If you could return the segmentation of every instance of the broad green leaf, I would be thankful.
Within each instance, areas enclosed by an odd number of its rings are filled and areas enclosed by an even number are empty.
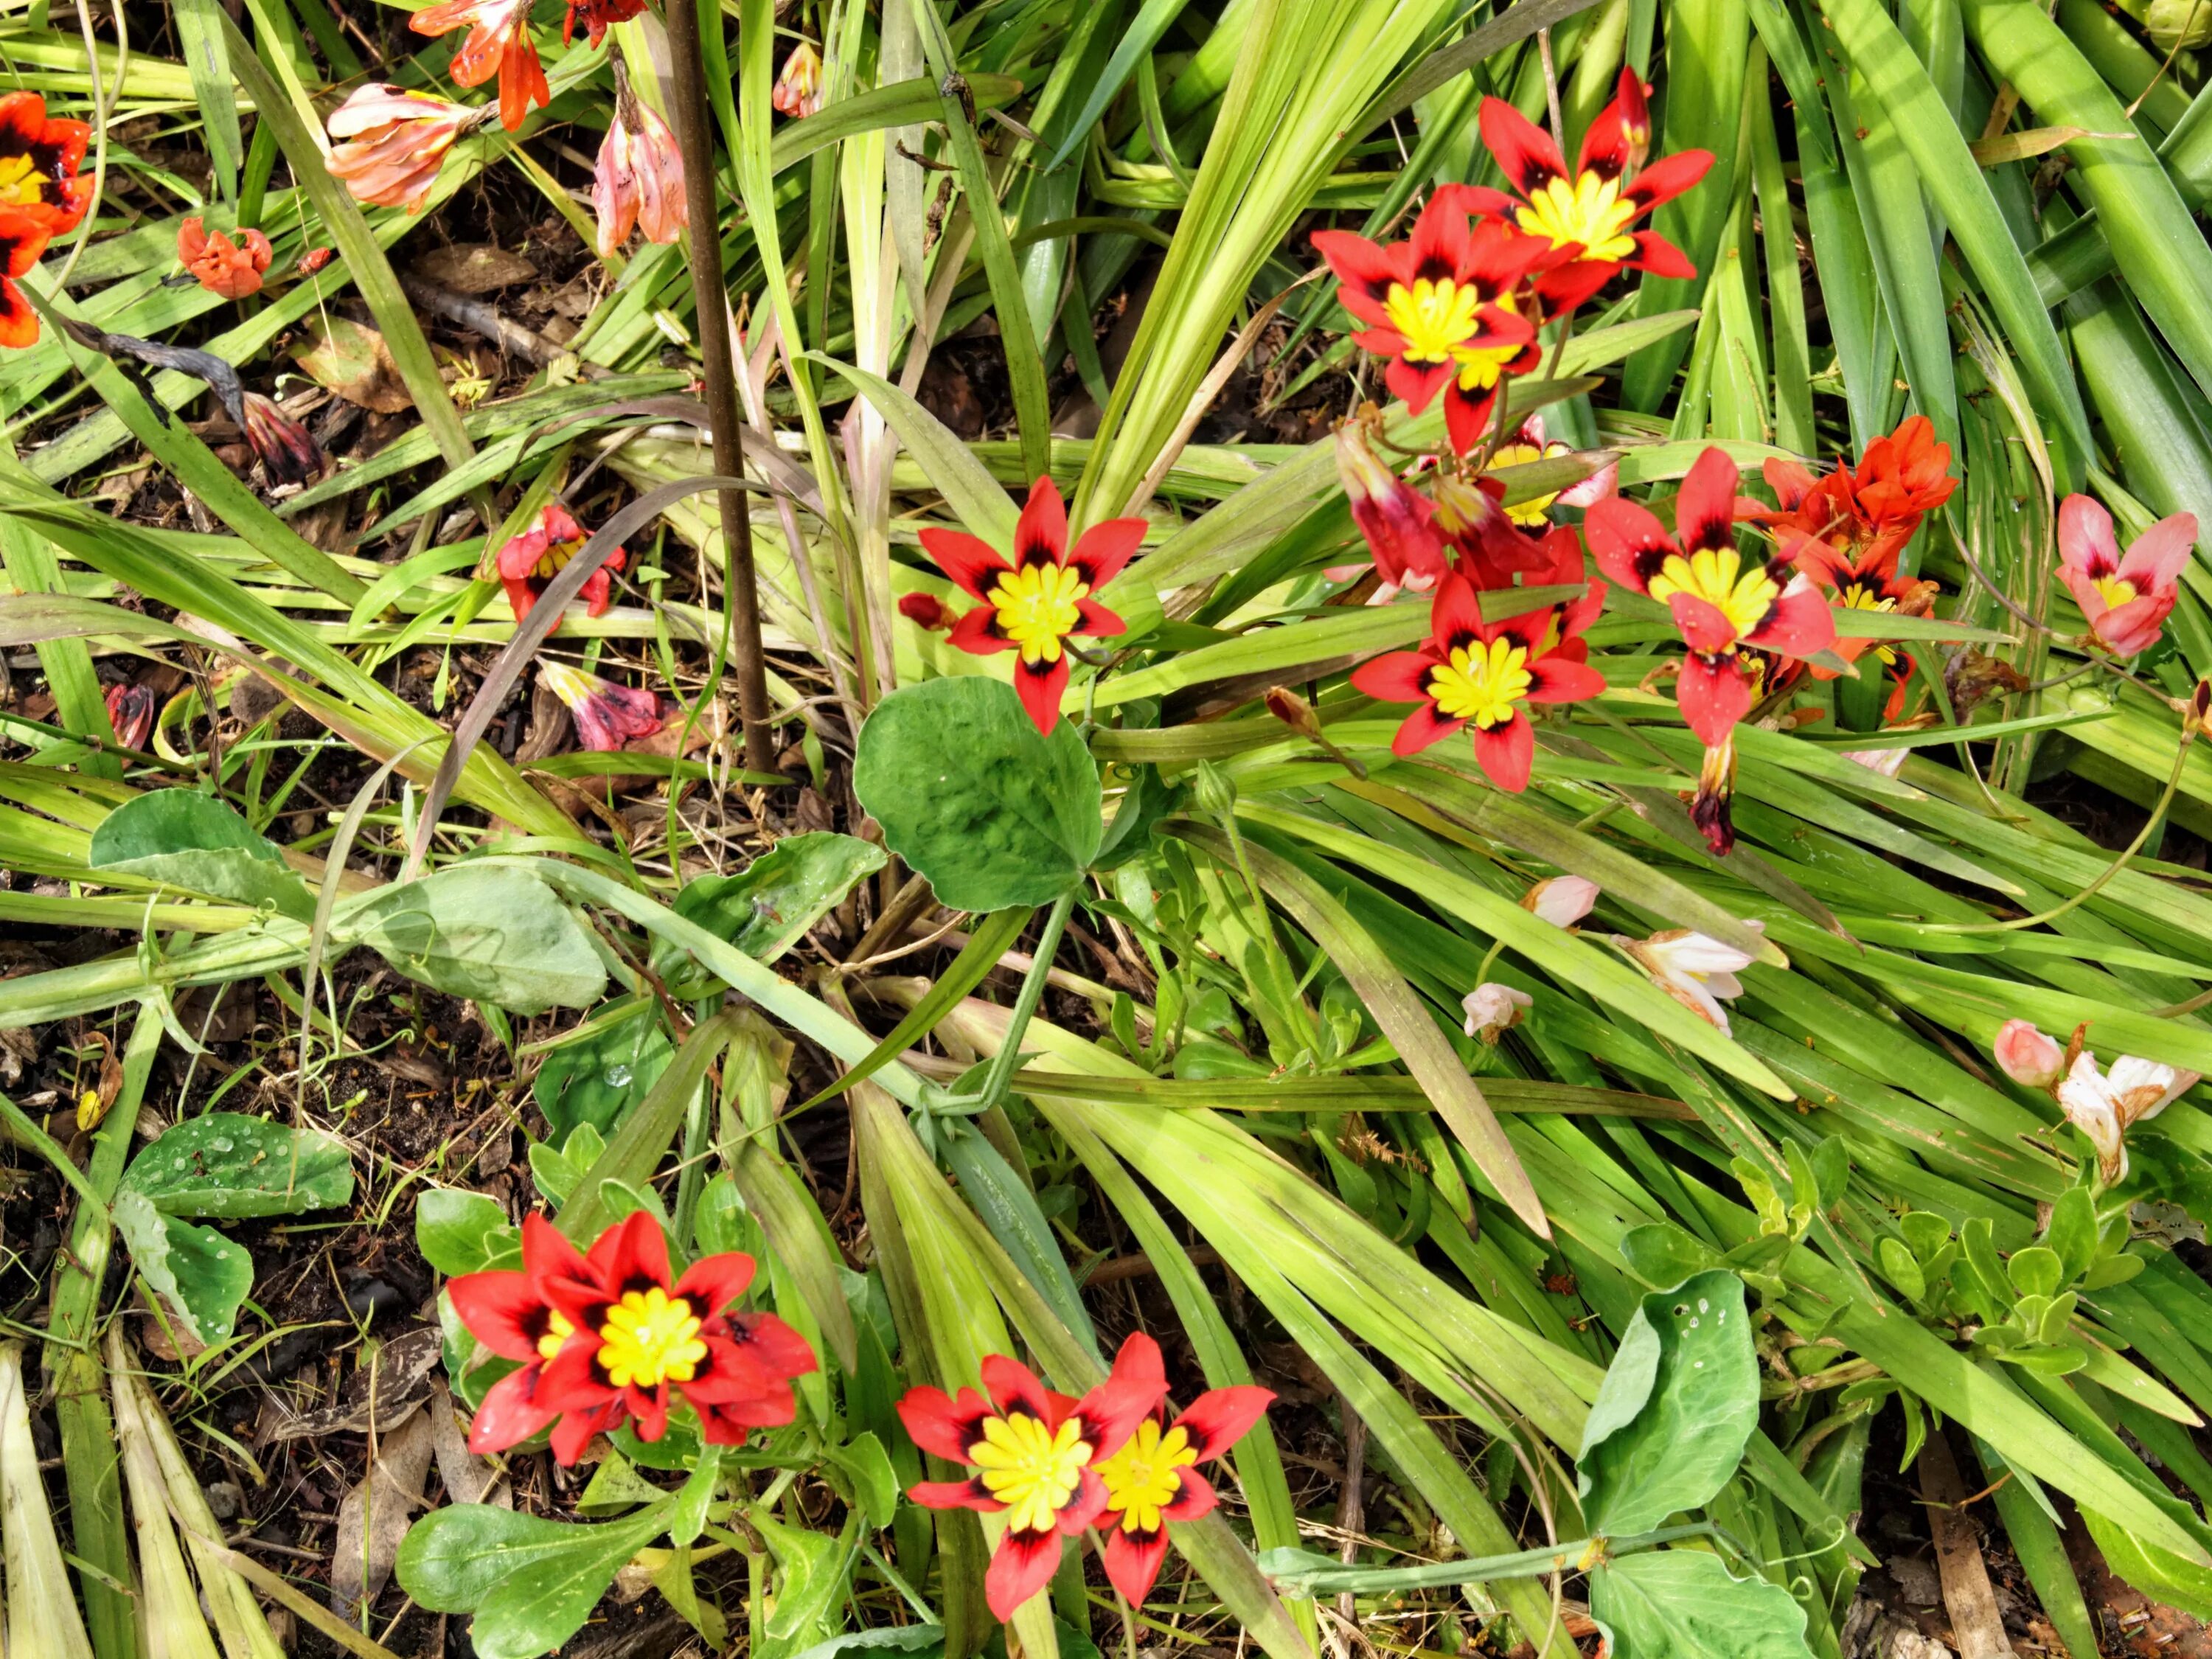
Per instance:
[[[1591,1575],[1591,1616],[1607,1630],[1608,1655],[1620,1659],[1811,1659],[1805,1638],[1806,1613],[1787,1590],[1760,1577],[1735,1578],[1716,1555],[1701,1550],[1680,1548],[1633,1554],[1608,1563]]]
[[[595,1526],[570,1525],[483,1505],[455,1504],[428,1514],[410,1531],[398,1553],[395,1571],[403,1588],[421,1605],[434,1612],[475,1613],[472,1636],[478,1659],[533,1659],[560,1646],[580,1629],[623,1564],[668,1528],[670,1505],[664,1502],[622,1521]]]
[[[696,877],[677,894],[674,912],[763,963],[774,963],[844,898],[856,883],[883,867],[886,859],[882,848],[851,836],[819,831],[787,837],[735,875]],[[695,982],[706,977],[678,951],[665,945],[656,950],[656,968],[676,995],[696,995]]]
[[[2080,1513],[2111,1569],[2130,1586],[2154,1601],[2172,1606],[2200,1619],[2212,1620],[2212,1572],[2200,1564],[2191,1562],[2140,1537],[2093,1510],[2084,1508]]]
[[[675,1048],[664,1030],[657,1005],[640,1000],[624,1015],[547,1051],[533,1084],[533,1097],[552,1128],[551,1145],[565,1148],[571,1132],[587,1123],[603,1137],[611,1132],[630,1106],[644,1097],[666,1067]]]
[[[333,921],[332,934],[347,943],[371,945],[397,969],[441,991],[527,1015],[557,1006],[586,1007],[597,1001],[605,988],[606,972],[587,933],[548,886],[526,871],[507,866],[460,864],[416,880],[381,890]]]
[[[1735,1471],[1759,1417],[1759,1378],[1742,1282],[1733,1272],[1717,1269],[1695,1275],[1674,1289],[1645,1296],[1632,1316],[1588,1419],[1579,1459],[1579,1490],[1590,1529],[1616,1537],[1656,1528],[1676,1512],[1698,1510],[1714,1497]]]
[[[319,1131],[300,1130],[235,1113],[213,1111],[168,1129],[137,1155],[122,1177],[120,1189],[141,1194],[162,1212],[180,1217],[236,1218],[288,1214],[349,1204],[355,1188],[349,1154],[342,1140]]]
[[[444,1188],[428,1188],[416,1198],[415,1240],[424,1259],[440,1273],[449,1277],[497,1267],[512,1268],[519,1265],[520,1234],[498,1203],[483,1194]]]
[[[894,692],[877,707],[862,728],[852,781],[862,805],[883,824],[886,845],[931,882],[939,901],[951,908],[984,912],[1047,903],[1073,888],[1097,852],[1103,834],[1102,795],[1094,764],[1074,726],[1064,720],[1042,737],[1011,685],[978,676],[933,680]]]
[[[306,880],[283,862],[278,849],[226,803],[187,789],[166,787],[143,793],[116,808],[92,833],[88,861],[93,866],[259,908],[268,906],[296,921],[312,921],[316,900]]]
[[[251,1291],[255,1272],[248,1251],[216,1231],[161,1212],[143,1194],[129,1190],[119,1192],[111,1209],[116,1226],[130,1248],[133,1261],[148,1283],[166,1301],[190,1338],[206,1346],[224,1340],[232,1334],[238,1310]]]

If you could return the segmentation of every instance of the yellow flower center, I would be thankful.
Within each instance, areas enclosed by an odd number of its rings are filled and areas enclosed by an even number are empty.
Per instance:
[[[1511,522],[1524,528],[1546,525],[1548,508],[1557,501],[1559,491],[1508,506],[1504,509]],[[1529,464],[1547,459],[1545,451],[1526,442],[1512,442],[1500,447],[1492,459],[1492,469]]]
[[[1510,722],[1532,684],[1527,649],[1507,637],[1485,644],[1479,641],[1453,650],[1448,661],[1431,669],[1428,690],[1439,712],[1448,719],[1471,720],[1485,730]]]
[[[1476,313],[1482,301],[1478,289],[1448,279],[1434,280],[1421,277],[1410,289],[1393,283],[1385,297],[1384,307],[1389,325],[1406,340],[1403,358],[1409,362],[1443,362],[1453,355],[1453,349],[1477,330]]]
[[[1585,258],[1605,260],[1626,259],[1635,252],[1636,243],[1626,229],[1638,211],[1634,202],[1622,199],[1621,181],[1584,171],[1571,183],[1557,176],[1547,181],[1517,214],[1519,227],[1525,232],[1547,237],[1556,246],[1570,243],[1582,244]]]
[[[2138,597],[2138,591],[2131,581],[2115,575],[2095,579],[2094,586],[2109,607],[2116,607],[2130,602]]]
[[[1018,646],[1024,663],[1054,662],[1060,657],[1062,639],[1077,627],[1080,619],[1079,603],[1091,591],[1076,569],[1048,563],[1027,565],[1000,575],[992,594],[1002,634]]]
[[[550,1311],[546,1329],[538,1340],[537,1350],[541,1358],[549,1362],[557,1357],[568,1338],[574,1334],[575,1328],[563,1315],[556,1311]]]
[[[44,179],[37,170],[33,157],[27,154],[12,156],[0,156],[0,204],[34,204],[41,201]]]
[[[1649,588],[1650,597],[1664,604],[1676,592],[1686,593],[1719,608],[1739,638],[1753,631],[1768,613],[1781,592],[1761,563],[1745,570],[1738,550],[1732,547],[1717,550],[1700,550],[1686,558],[1679,554],[1669,555]]]
[[[1182,1489],[1179,1470],[1196,1464],[1197,1454],[1181,1425],[1163,1431],[1156,1420],[1147,1418],[1119,1452],[1097,1466],[1097,1474],[1107,1492],[1107,1510],[1119,1515],[1121,1529],[1132,1534],[1155,1534],[1162,1525],[1161,1508],[1175,1500]]]
[[[1080,1486],[1081,1471],[1088,1465],[1094,1448],[1080,1437],[1080,1425],[1073,1417],[1054,1430],[1032,1416],[1018,1414],[983,1419],[981,1440],[970,1444],[968,1454],[989,1492],[1007,1506],[1006,1524],[1012,1530],[1040,1533],[1050,1530]]]
[[[532,569],[532,575],[541,580],[548,580],[560,571],[584,545],[580,541],[550,543]]]
[[[1456,348],[1449,354],[1459,367],[1457,384],[1463,392],[1481,392],[1497,385],[1511,362],[1522,353],[1522,346],[1485,348]],[[1514,295],[1509,291],[1498,296],[1492,303],[1508,314],[1518,315],[1518,308]]]
[[[643,1291],[629,1291],[608,1310],[601,1331],[600,1364],[614,1387],[655,1388],[665,1380],[683,1383],[692,1380],[708,1351],[698,1334],[702,1323],[685,1298],[672,1298],[656,1286]]]
[[[1879,595],[1873,590],[1856,582],[1845,586],[1838,595],[1838,603],[1841,608],[1876,612],[1893,612],[1896,607],[1895,599]],[[1895,653],[1885,644],[1873,647],[1873,654],[1886,665],[1895,663]]]

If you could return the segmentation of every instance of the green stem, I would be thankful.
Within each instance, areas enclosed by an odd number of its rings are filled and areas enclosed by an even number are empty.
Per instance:
[[[976,1096],[988,1106],[1001,1102],[1018,1064],[1022,1037],[1042,999],[1048,973],[1074,901],[1075,892],[1073,887],[1054,902],[1040,933],[1030,967],[1014,1006],[1005,1038]]]
[[[1385,1593],[1589,1570],[1602,1562],[1692,1538],[1723,1538],[1711,1523],[1698,1522],[1668,1527],[1617,1539],[1602,1536],[1497,1556],[1469,1559],[1401,1568],[1357,1568],[1310,1552],[1291,1549],[1266,1552],[1261,1558],[1261,1568],[1280,1589],[1304,1595],[1344,1591]]]

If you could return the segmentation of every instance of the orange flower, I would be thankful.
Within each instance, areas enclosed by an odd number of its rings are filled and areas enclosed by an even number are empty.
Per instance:
[[[613,58],[617,94],[615,113],[597,156],[592,198],[598,217],[598,252],[610,258],[620,250],[634,228],[641,229],[649,242],[671,244],[681,237],[687,222],[687,199],[682,161],[674,135],[658,112],[635,95],[621,58]]]
[[[356,201],[420,212],[454,138],[489,114],[489,106],[473,109],[391,84],[370,84],[357,89],[327,120],[331,137],[344,141],[332,148],[325,161],[328,172],[344,181]]]
[[[499,79],[499,108],[501,123],[509,131],[519,129],[532,100],[541,106],[550,105],[550,93],[529,27],[530,0],[444,0],[414,14],[409,26],[416,33],[435,37],[465,27],[469,32],[451,61],[450,72],[456,83],[468,88],[480,85],[496,74]]]
[[[34,267],[52,234],[46,226],[20,208],[0,206],[0,348],[29,347],[37,341],[40,332],[40,317],[11,279],[25,275]]]
[[[823,61],[814,45],[803,40],[787,57],[771,93],[772,106],[779,112],[790,117],[805,117],[817,112],[823,106]]]
[[[75,228],[92,203],[93,180],[77,176],[91,132],[86,122],[48,118],[42,96],[33,92],[15,92],[0,98],[0,204],[18,209],[45,226],[53,234]]]
[[[257,228],[240,231],[238,242],[220,232],[207,232],[199,216],[186,217],[179,229],[177,248],[179,258],[202,287],[225,298],[242,301],[262,288],[262,275],[271,263],[272,249],[265,235]]]

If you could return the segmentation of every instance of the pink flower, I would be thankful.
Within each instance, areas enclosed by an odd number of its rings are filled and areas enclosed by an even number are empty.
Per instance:
[[[771,93],[772,106],[779,112],[790,117],[805,117],[817,112],[823,106],[823,60],[814,45],[803,40],[787,55]]]
[[[579,741],[586,750],[609,751],[623,748],[629,738],[649,735],[661,727],[659,699],[651,690],[627,687],[592,676],[550,659],[540,664],[541,678],[569,708]]]
[[[585,545],[589,535],[562,505],[550,503],[542,509],[538,526],[508,540],[497,555],[496,568],[517,623],[524,620],[553,578]],[[602,616],[611,604],[611,573],[623,569],[625,553],[618,548],[585,580],[579,594],[590,617]]]
[[[1494,1047],[1504,1031],[1522,1022],[1534,1000],[1530,994],[1498,982],[1484,981],[1462,1000],[1466,1034]]]
[[[2092,498],[2079,494],[2068,496],[2060,507],[2057,534],[2062,562],[2058,574],[2080,607],[2095,638],[2115,656],[2130,659],[2154,644],[2177,599],[2176,580],[2188,562],[2198,526],[2194,514],[2177,513],[2152,526],[2121,556],[2109,512]]]
[[[2056,1084],[2065,1067],[2063,1047],[2029,1021],[2016,1018],[2007,1021],[1999,1031],[1992,1048],[1999,1067],[2014,1081],[2029,1088],[2048,1089]]]
[[[356,200],[369,204],[404,208],[410,213],[421,211],[454,138],[490,114],[490,105],[474,109],[390,84],[369,84],[356,90],[327,120],[330,136],[341,141],[326,157],[326,170],[343,181]]]
[[[673,133],[658,112],[635,95],[621,58],[614,58],[617,94],[615,112],[598,155],[592,196],[598,217],[597,250],[604,258],[616,255],[635,227],[653,243],[673,243],[683,234],[688,218],[686,187],[681,157]]]
[[[1364,428],[1357,421],[1346,422],[1337,429],[1336,464],[1354,520],[1367,542],[1382,581],[1391,590],[1405,587],[1423,592],[1433,586],[1448,568],[1444,540],[1433,522],[1434,510],[1429,500],[1409,486],[1374,453]]]
[[[1520,901],[1522,908],[1541,919],[1564,928],[1572,927],[1589,915],[1601,892],[1598,884],[1579,876],[1566,875],[1539,882]]]

